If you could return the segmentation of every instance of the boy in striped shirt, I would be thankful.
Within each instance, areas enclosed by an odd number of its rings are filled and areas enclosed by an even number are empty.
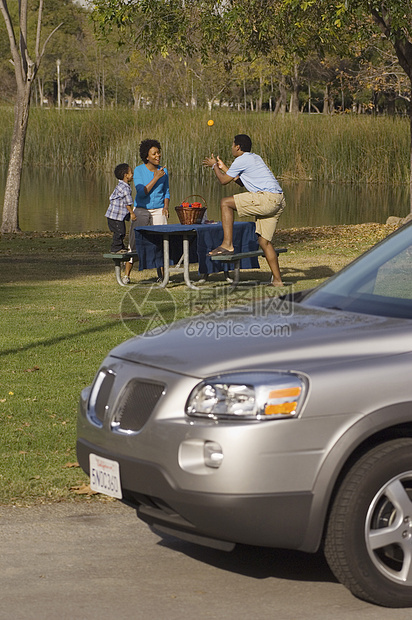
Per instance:
[[[111,253],[125,253],[128,251],[123,242],[126,234],[126,221],[131,220],[133,221],[137,218],[133,211],[133,200],[130,185],[133,176],[133,172],[130,166],[126,162],[116,166],[114,173],[119,182],[109,198],[109,207],[105,215],[107,219],[109,229],[113,234],[111,249]]]

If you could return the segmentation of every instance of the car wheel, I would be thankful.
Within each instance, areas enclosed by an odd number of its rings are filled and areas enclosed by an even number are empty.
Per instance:
[[[412,607],[412,439],[405,438],[391,441],[376,447],[363,456],[351,469],[343,480],[333,503],[327,527],[324,551],[328,564],[338,580],[359,598],[387,607]]]

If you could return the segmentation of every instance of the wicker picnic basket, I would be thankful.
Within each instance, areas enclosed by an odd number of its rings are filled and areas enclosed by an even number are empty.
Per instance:
[[[175,207],[180,223],[183,225],[200,224],[206,211],[207,207],[205,199],[199,195],[190,195],[184,200],[180,206]],[[201,199],[201,202],[194,202],[189,206],[189,199],[196,198]]]

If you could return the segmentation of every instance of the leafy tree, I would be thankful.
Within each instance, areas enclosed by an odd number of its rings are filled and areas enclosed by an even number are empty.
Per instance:
[[[84,91],[84,74],[88,64],[85,60],[83,50],[85,45],[84,41],[91,32],[87,12],[71,2],[66,4],[56,3],[56,0],[48,0],[47,9],[44,13],[43,21],[45,27],[52,27],[54,16],[58,12],[60,19],[63,23],[50,42],[38,74],[38,83],[42,83],[40,89],[50,100],[54,100],[56,95],[56,65],[60,60],[61,93],[63,100],[65,92],[70,99],[76,96],[81,96]]]
[[[336,38],[334,29],[324,29],[320,34],[317,19],[307,19],[304,23],[300,18],[300,8],[277,0],[193,0],[189,6],[186,0],[134,0],[120,3],[114,0],[95,0],[93,15],[97,29],[106,34],[116,30],[121,43],[131,41],[150,56],[157,53],[166,54],[173,50],[183,57],[200,56],[204,64],[211,65],[213,61],[223,80],[229,82],[234,69],[241,62],[248,63],[264,57],[274,64],[278,78],[279,99],[276,109],[286,110],[286,91],[291,90],[290,111],[295,113],[299,111],[300,88],[299,70],[302,60],[313,54],[323,57],[327,49],[340,46],[343,51],[348,50],[351,33]],[[265,77],[259,77],[257,104],[259,110]]]
[[[1,89],[0,96],[1,100],[8,102],[13,100],[15,89],[15,83],[14,72],[10,60],[10,50],[8,40],[6,27],[3,20],[0,20],[0,79]]]
[[[349,0],[338,2],[319,2],[315,0],[283,0],[281,4],[287,10],[292,10],[299,19],[301,24],[313,23],[317,21],[319,36],[330,36],[333,32],[338,39],[340,32],[351,32],[352,36],[360,41],[370,37],[372,33],[372,28],[377,29],[391,44],[400,65],[409,79],[409,106],[411,155],[410,166],[410,208],[412,213],[412,4],[410,0]]]
[[[187,0],[130,0],[120,3],[116,0],[94,0],[94,17],[97,25],[102,29],[117,27],[121,38],[133,36],[143,44],[148,52],[159,51],[165,53],[171,48],[190,53],[197,47],[205,58],[220,50],[225,56],[225,68],[231,68],[231,50],[238,54],[241,49],[245,54],[258,53],[265,55],[272,51],[276,45],[282,46],[285,54],[292,58],[296,55],[303,58],[313,51],[323,54],[334,51],[338,55],[344,50],[347,43],[356,40],[360,42],[370,37],[372,30],[377,29],[392,45],[398,60],[410,81],[411,161],[411,212],[412,207],[412,0],[337,0],[330,2],[315,0],[192,0],[189,12]]]
[[[34,81],[44,55],[46,47],[51,37],[60,27],[61,23],[51,29],[51,30],[44,40],[42,36],[43,0],[39,0],[37,11],[37,23],[31,46],[29,39],[28,16],[29,11],[28,0],[18,0],[18,18],[13,19],[6,0],[0,0],[0,9],[6,27],[15,75],[17,91],[14,109],[14,124],[5,192],[1,232],[19,232],[18,211],[21,177],[30,106],[30,100]]]
[[[399,111],[405,112],[408,107],[410,88],[408,77],[400,66],[392,48],[388,47],[376,34],[376,39],[372,39],[372,43],[359,60],[356,70],[352,69],[352,73],[344,76],[354,93],[354,100],[358,101],[363,96],[368,102],[372,102],[374,111],[383,111],[392,115]]]

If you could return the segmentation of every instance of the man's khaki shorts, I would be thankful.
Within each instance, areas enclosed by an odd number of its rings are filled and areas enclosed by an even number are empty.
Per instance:
[[[233,195],[237,211],[240,217],[255,216],[256,226],[256,233],[260,235],[265,239],[272,242],[279,218],[286,205],[283,193],[259,192],[246,192]]]

